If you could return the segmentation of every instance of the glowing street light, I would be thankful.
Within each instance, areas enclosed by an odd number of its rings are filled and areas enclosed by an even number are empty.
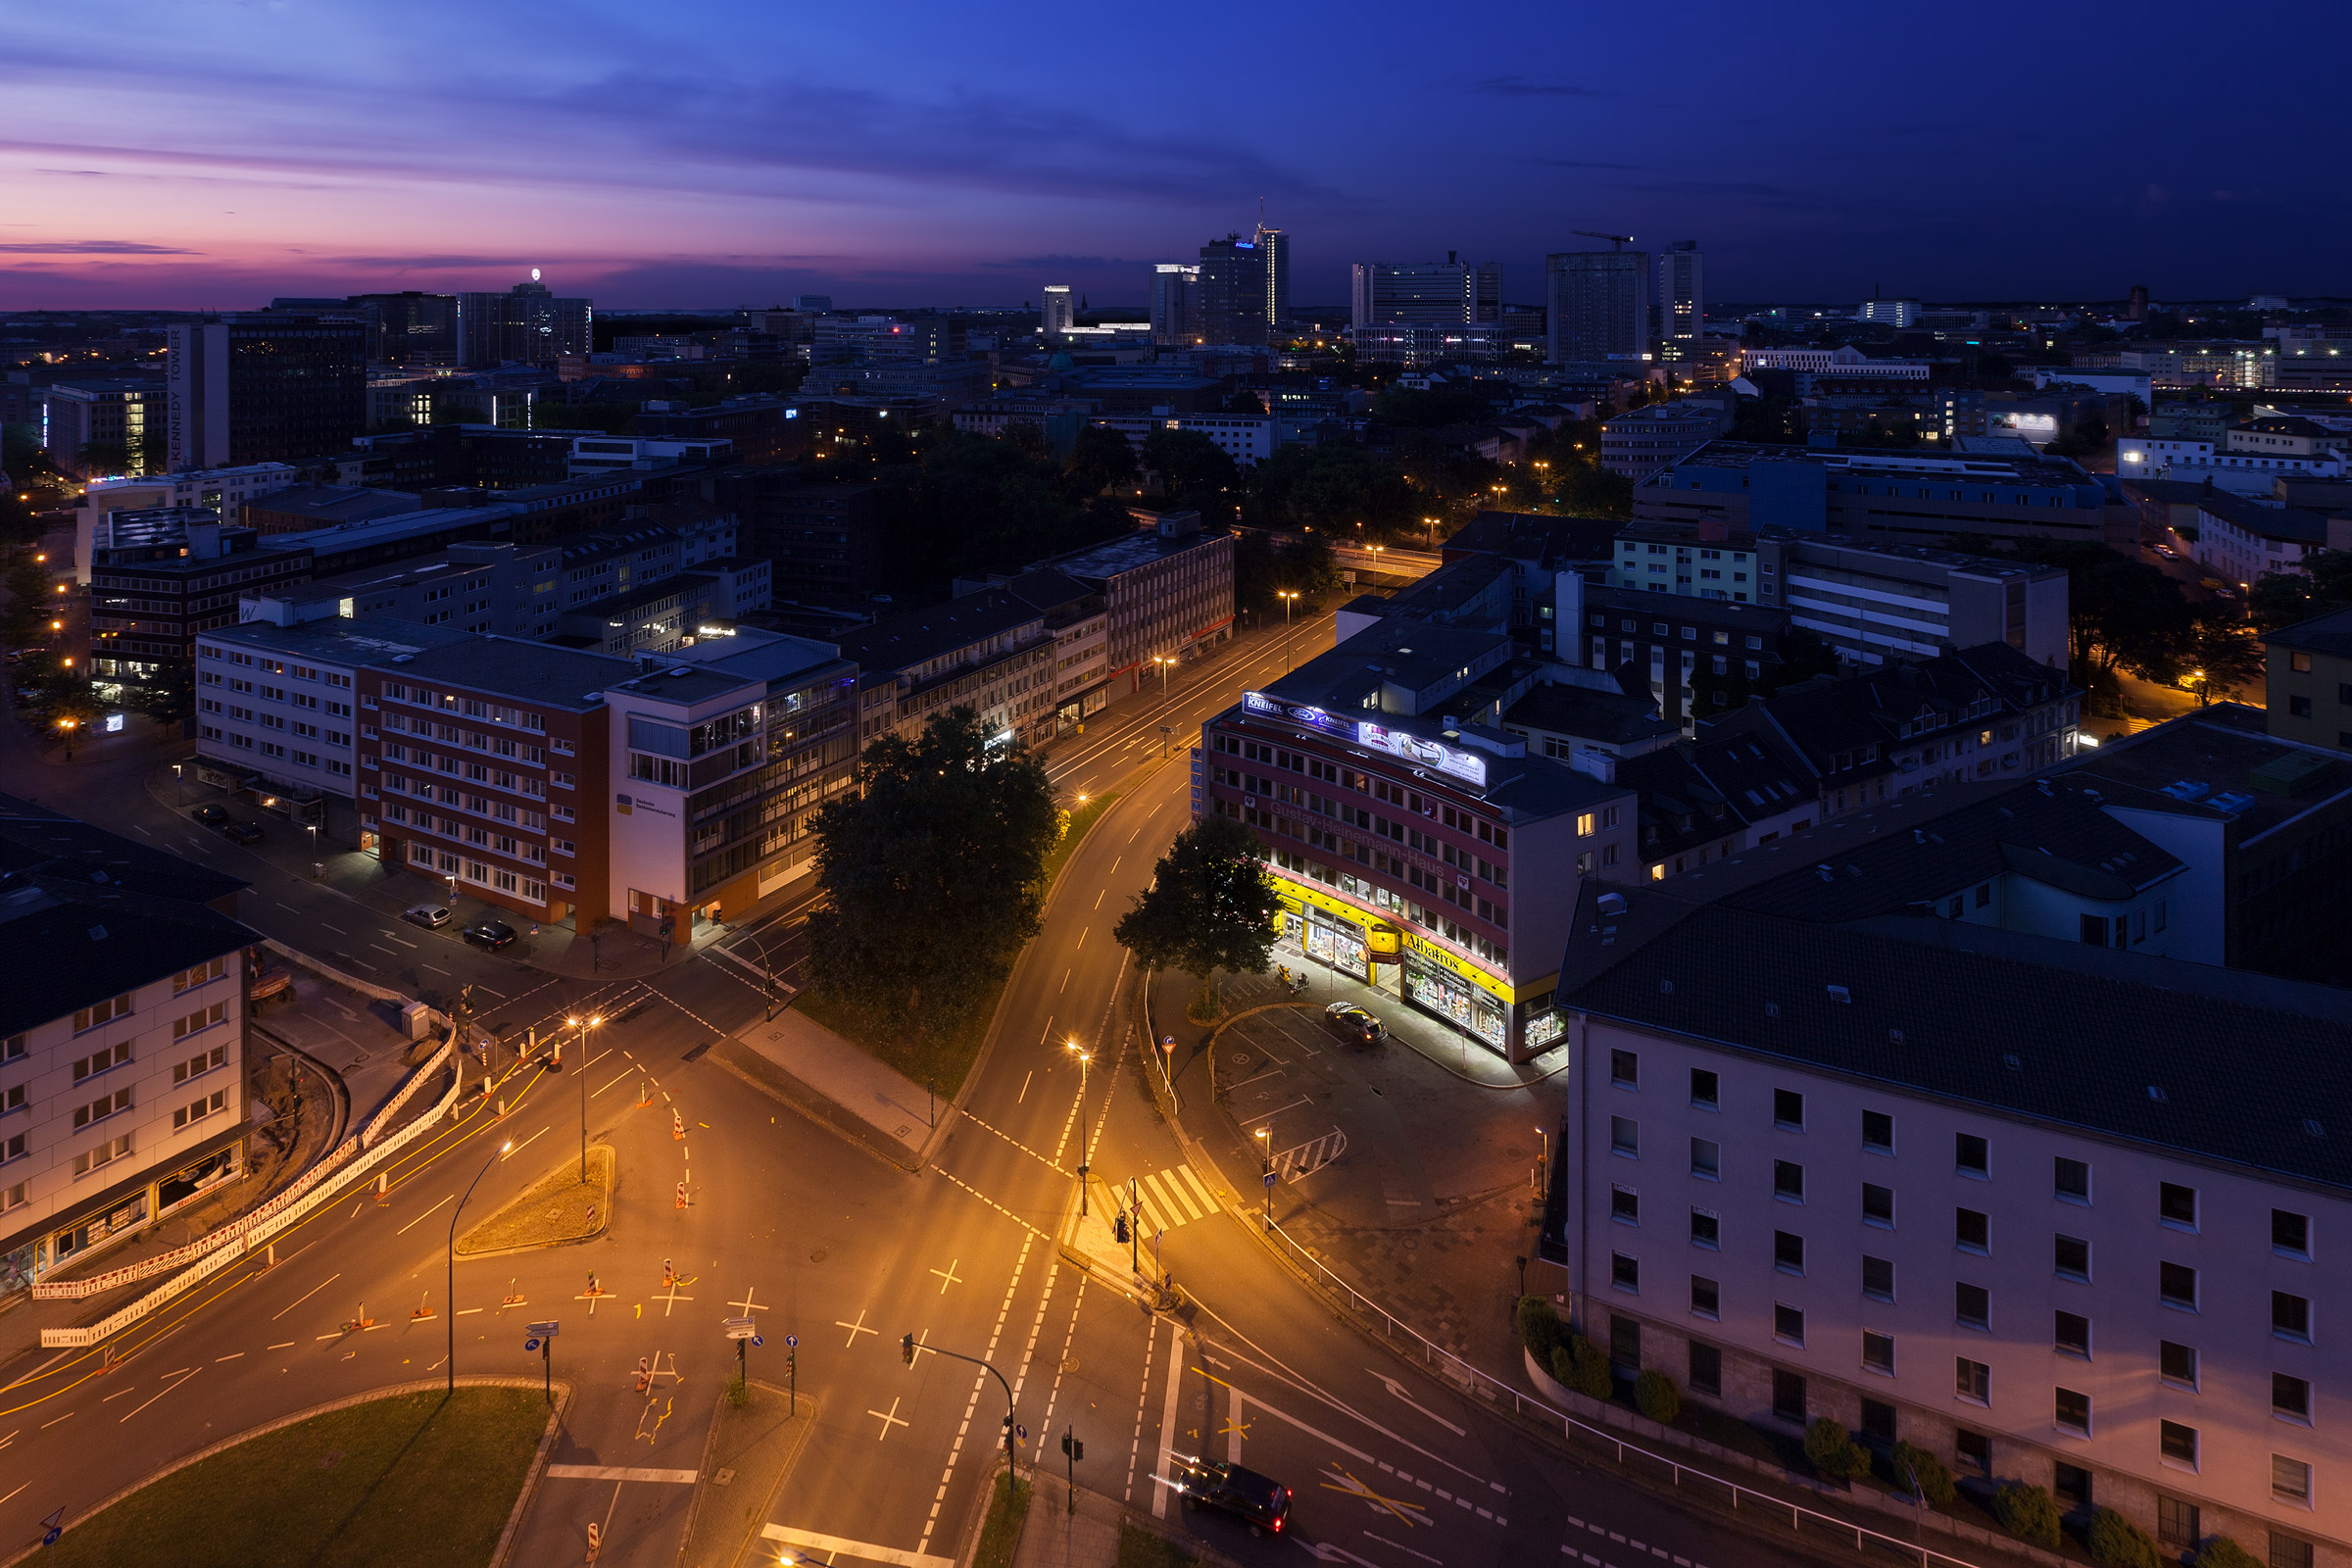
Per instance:
[[[584,1020],[574,1015],[567,1018],[566,1022],[572,1028],[581,1032],[582,1043],[579,1079],[581,1088],[580,1102],[580,1142],[581,1181],[584,1187],[588,1180],[586,1153],[586,1082],[590,1060],[591,1044],[590,1033],[605,1021],[599,1013]]]
[[[1079,1099],[1080,1158],[1077,1168],[1081,1194],[1081,1214],[1083,1219],[1088,1213],[1088,1197],[1086,1185],[1089,1173],[1088,1129],[1085,1108],[1087,1071],[1092,1054],[1084,1050],[1075,1037],[1068,1040],[1066,1049],[1077,1057],[1081,1067],[1081,1089]]]

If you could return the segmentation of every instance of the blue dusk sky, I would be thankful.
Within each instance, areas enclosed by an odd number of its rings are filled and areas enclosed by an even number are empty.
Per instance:
[[[2339,63],[2352,39],[2352,4],[1919,7],[1867,3],[1280,4],[1202,7],[486,0],[368,5],[299,0],[15,0],[0,17],[0,308],[248,308],[278,294],[503,288],[540,265],[557,287],[615,308],[767,305],[794,293],[830,292],[840,304],[1017,304],[1065,281],[1100,305],[1141,303],[1149,263],[1193,258],[1202,240],[1265,218],[1293,234],[1295,302],[1341,302],[1351,261],[1499,260],[1509,300],[1538,300],[1544,252],[1588,247],[1578,228],[1701,243],[1713,301],[1850,300],[1873,290],[1933,299],[2119,299],[2136,281],[2164,298],[2351,293]]]

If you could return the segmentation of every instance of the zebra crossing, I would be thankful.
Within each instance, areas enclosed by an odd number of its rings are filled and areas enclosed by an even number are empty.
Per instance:
[[[1138,1177],[1135,1189],[1141,1234],[1147,1237],[1218,1212],[1220,1207],[1208,1188],[1187,1163],[1167,1170]],[[1121,1184],[1118,1197],[1126,1199],[1125,1187]]]

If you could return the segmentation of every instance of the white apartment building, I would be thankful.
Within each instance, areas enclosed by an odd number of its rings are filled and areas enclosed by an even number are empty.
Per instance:
[[[2306,558],[2323,550],[2352,548],[2352,519],[2329,517],[2325,514],[2221,493],[2197,501],[2197,537],[2191,546],[2196,562],[2242,589],[2249,588],[2267,572],[2299,573],[2307,571]]]
[[[2328,1241],[2352,1220],[2352,1167],[2342,1151],[2352,1093],[2330,1063],[2352,1049],[2352,1011],[2341,992],[1945,919],[1815,920],[1635,888],[1604,911],[1590,888],[1569,944],[1558,996],[1582,1049],[1561,1153],[1574,1175],[1553,1255],[1564,1258],[1578,1324],[1624,1369],[1657,1367],[1708,1405],[1792,1431],[1825,1414],[1880,1445],[1902,1439],[1936,1452],[1960,1477],[2046,1486],[2070,1511],[2112,1506],[2156,1537],[2169,1558],[2225,1534],[2267,1562],[2352,1562],[2352,1500],[2341,1423],[2352,1419],[2338,1366],[2352,1261]]]
[[[2130,436],[2117,440],[2118,472],[2125,478],[2156,478],[2194,483],[2210,480],[2216,488],[2239,495],[2268,496],[2278,478],[2342,479],[2352,472],[2340,451],[2327,450],[2301,454],[2279,451],[2218,450],[2214,442],[2182,438]]]
[[[11,956],[11,982],[0,990],[0,1300],[49,1272],[145,1227],[244,1169],[246,948],[260,937],[224,913],[241,882],[19,802],[0,800],[0,836],[22,859],[0,883],[0,935]]]
[[[211,629],[197,640],[195,669],[198,744],[192,776],[235,792],[253,806],[306,827],[315,826],[334,847],[375,848],[358,817],[355,789],[355,679],[362,666],[469,638],[466,630],[378,617],[356,619],[336,616],[284,625],[258,620]]]
[[[1088,423],[1117,430],[1128,438],[1141,460],[1146,439],[1155,429],[1194,431],[1206,435],[1244,468],[1268,459],[1283,442],[1284,428],[1296,428],[1298,420],[1280,420],[1270,416],[1209,414],[1093,416]]]
[[[1878,377],[1899,380],[1927,381],[1931,369],[1926,362],[1879,360],[1865,356],[1848,344],[1833,349],[1797,348],[1750,348],[1741,352],[1742,370],[1785,369],[1842,377]]]

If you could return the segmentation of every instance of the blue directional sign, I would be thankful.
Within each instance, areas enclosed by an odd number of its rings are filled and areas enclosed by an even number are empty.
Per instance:
[[[542,1342],[538,1337],[525,1338],[523,1348],[528,1352],[538,1351]]]
[[[1263,1175],[1263,1185],[1269,1189],[1276,1185],[1277,1178],[1275,1173],[1269,1171]]]
[[[755,1348],[763,1346],[763,1336],[754,1335],[750,1342]]]
[[[797,1348],[798,1340],[797,1335],[787,1335],[785,1343],[789,1348]]]

